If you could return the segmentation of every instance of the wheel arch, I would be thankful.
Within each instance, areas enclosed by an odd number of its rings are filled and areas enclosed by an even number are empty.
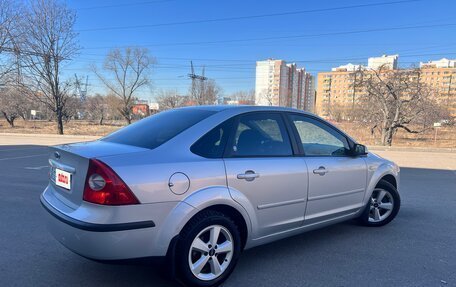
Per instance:
[[[199,211],[190,218],[184,226],[183,228],[185,228],[193,218],[199,214],[209,210],[217,211],[222,213],[229,217],[233,220],[239,229],[240,234],[241,238],[241,248],[243,249],[247,241],[248,233],[249,235],[248,227],[243,215],[235,208],[229,205],[223,204],[216,204],[207,207]]]
[[[377,183],[378,186],[378,183],[382,180],[383,180],[389,183],[395,187],[397,189],[398,185],[397,187],[397,181],[395,177],[391,174],[387,174],[385,175],[381,178],[380,179]]]
[[[173,239],[177,237],[183,229],[196,215],[205,210],[214,210],[222,212],[234,220],[240,229],[242,241],[242,247],[245,246],[251,233],[251,229],[252,227],[249,215],[242,205],[232,199],[226,186],[213,186],[194,192],[178,204],[174,210],[167,217],[163,225],[166,226],[162,231],[156,243],[167,243],[165,250],[172,248],[172,241],[177,241]]]
[[[374,190],[378,185],[381,180],[384,180],[392,184],[397,190],[399,185],[399,171],[396,167],[389,163],[385,163],[381,165],[370,175],[365,197],[363,203],[367,205],[367,202],[371,196]]]

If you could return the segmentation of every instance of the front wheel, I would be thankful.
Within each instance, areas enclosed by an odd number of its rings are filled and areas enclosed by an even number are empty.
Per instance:
[[[401,201],[399,194],[395,187],[387,181],[381,180],[376,187],[373,192],[368,202],[364,211],[360,217],[359,220],[363,225],[376,227],[377,226],[382,226],[387,224],[393,220],[399,212]]]
[[[238,229],[235,223],[228,217],[221,213],[216,211],[208,210],[199,214],[189,222],[181,233],[176,256],[179,275],[182,282],[186,286],[217,286],[223,282],[229,275],[233,271],[241,250],[241,241]]]

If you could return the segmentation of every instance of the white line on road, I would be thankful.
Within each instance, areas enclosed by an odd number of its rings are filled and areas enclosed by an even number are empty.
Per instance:
[[[30,148],[19,148],[15,149],[17,148],[4,149],[0,149],[0,152],[6,152],[15,151],[28,150],[41,149],[44,147],[34,147]]]
[[[41,154],[26,156],[19,157],[5,158],[0,158],[0,161],[12,160],[17,159],[29,158],[33,157],[46,156],[44,155],[48,156],[49,154],[47,153],[45,154]]]

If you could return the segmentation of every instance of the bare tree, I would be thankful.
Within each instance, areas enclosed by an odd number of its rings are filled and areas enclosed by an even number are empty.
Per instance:
[[[73,96],[70,90],[71,86],[71,82],[62,80],[62,66],[78,53],[79,47],[76,40],[78,35],[74,30],[76,14],[65,5],[55,0],[37,0],[30,3],[28,11],[22,17],[23,36],[20,40],[21,60],[24,66],[23,87],[26,88],[30,96],[46,105],[54,114],[57,124],[57,130],[59,134],[64,134],[64,118],[68,116],[67,105]]]
[[[18,3],[8,0],[0,0],[0,53],[1,57],[0,62],[0,80],[3,85],[5,80],[4,77],[17,68],[17,62],[11,57],[15,52],[18,56],[18,49],[16,45],[16,40],[20,32],[18,28],[19,16],[19,12],[18,12],[20,8]],[[10,54],[5,57],[3,54],[4,50]]]
[[[420,120],[425,114],[436,106],[436,102],[431,97],[431,91],[421,80],[421,69],[407,69],[393,70],[382,67],[377,70],[370,70],[362,71],[356,81],[355,85],[363,90],[358,103],[363,106],[358,110],[362,113],[359,117],[371,125],[371,130],[378,129],[381,131],[381,144],[391,146],[394,135],[398,129],[402,129],[410,133],[418,133],[423,130],[413,130],[412,125],[418,124]]]
[[[235,92],[228,97],[234,100],[238,101],[239,104],[248,105],[254,105],[255,103],[255,91],[253,90],[250,90],[246,91],[239,91]]]
[[[99,94],[94,94],[96,95],[87,97],[85,104],[85,109],[87,113],[87,117],[92,120],[97,120],[99,124],[99,125],[103,125],[103,122],[106,118],[108,114],[108,103],[107,98]]]
[[[214,105],[217,101],[220,96],[222,91],[219,85],[214,80],[210,79],[211,80],[198,81],[196,85],[190,88],[190,97],[195,105]]]
[[[150,56],[148,50],[144,48],[132,48],[128,47],[123,50],[115,49],[109,52],[105,60],[102,71],[99,71],[94,65],[93,70],[109,91],[121,99],[122,105],[119,110],[122,115],[129,125],[132,120],[132,107],[135,101],[135,97],[141,88],[147,87],[150,83],[150,73],[152,66],[155,62],[154,58]]]
[[[186,102],[187,101],[187,97],[178,94],[177,90],[159,90],[157,97],[156,95],[156,100],[159,105],[159,109],[162,110],[166,110],[176,108],[183,106]]]
[[[217,81],[210,79],[212,80],[208,80],[204,88],[204,95],[203,100],[205,105],[211,105],[216,104],[222,92],[222,90],[220,86],[215,82]]]
[[[20,103],[17,102],[17,98],[15,94],[14,94],[12,90],[5,88],[1,90],[0,97],[0,111],[3,116],[6,120],[12,129],[14,126],[14,121],[20,116],[18,112],[18,108]]]
[[[267,90],[268,89],[264,89],[259,92],[258,98],[255,99],[257,105],[262,105],[271,106],[275,105],[274,101],[275,99],[274,95]],[[278,101],[276,104],[278,105]]]
[[[31,104],[29,98],[24,95],[16,86],[10,86],[0,89],[0,113],[6,120],[9,123],[10,127],[14,127],[14,121],[20,117],[26,120],[27,116],[30,111]]]

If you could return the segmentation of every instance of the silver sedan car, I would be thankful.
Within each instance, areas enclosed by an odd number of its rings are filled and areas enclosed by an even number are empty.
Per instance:
[[[49,161],[51,166],[49,184],[41,196],[41,203],[46,211],[50,233],[67,248],[85,257],[100,260],[113,260],[149,257],[167,257],[179,281],[188,286],[217,286],[226,279],[233,270],[242,250],[346,220],[355,219],[367,226],[382,226],[392,221],[400,209],[399,182],[399,167],[392,162],[368,152],[366,148],[329,123],[311,114],[290,108],[246,106],[201,106],[170,110],[147,118],[93,142],[71,144],[52,147]]]

